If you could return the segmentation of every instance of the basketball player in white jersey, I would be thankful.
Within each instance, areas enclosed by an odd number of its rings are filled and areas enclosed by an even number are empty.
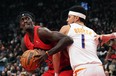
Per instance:
[[[71,66],[74,72],[74,75],[72,76],[105,76],[104,69],[103,71],[102,63],[98,57],[97,54],[97,46],[99,42],[98,39],[99,37],[102,41],[103,40],[102,44],[107,42],[109,40],[113,38],[116,38],[116,33],[114,33],[106,35],[97,35],[93,30],[84,25],[86,18],[86,11],[80,6],[75,6],[71,8],[70,9],[70,10],[68,14],[68,18],[67,21],[68,25],[62,27],[60,31],[62,33],[66,34],[71,37],[73,38],[74,42],[69,48],[68,52],[69,54]]]

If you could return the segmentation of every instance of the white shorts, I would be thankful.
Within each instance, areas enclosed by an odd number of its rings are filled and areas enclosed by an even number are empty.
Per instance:
[[[86,65],[81,65],[76,67],[74,71],[73,76],[106,76],[102,65],[100,64],[84,64]]]

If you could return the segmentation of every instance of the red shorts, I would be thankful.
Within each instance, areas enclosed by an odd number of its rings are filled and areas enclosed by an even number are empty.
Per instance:
[[[46,72],[41,75],[43,76],[54,76],[54,70],[50,70],[46,71]]]
[[[73,71],[71,70],[65,70],[61,72],[60,72],[59,76],[73,76]],[[54,76],[54,70],[50,70],[46,71],[43,75],[42,73],[42,76]]]
[[[59,76],[73,76],[73,71],[71,70],[65,70],[61,72],[60,72]]]

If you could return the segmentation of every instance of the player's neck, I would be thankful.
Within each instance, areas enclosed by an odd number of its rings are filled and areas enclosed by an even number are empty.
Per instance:
[[[31,42],[34,43],[34,38],[33,40],[34,36],[34,32],[33,31],[31,32],[27,32],[28,35]]]
[[[34,35],[34,29],[29,29],[28,31],[27,29],[27,34],[31,37],[35,36]]]
[[[83,22],[77,22],[77,24],[82,25],[80,26],[85,26]]]
[[[34,27],[32,27],[27,29],[26,28],[26,32],[29,34],[33,34],[34,30]]]

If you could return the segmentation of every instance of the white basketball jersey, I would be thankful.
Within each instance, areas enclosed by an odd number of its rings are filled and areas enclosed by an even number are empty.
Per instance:
[[[69,31],[67,35],[73,38],[74,42],[69,48],[69,53],[71,65],[73,69],[77,66],[84,64],[93,63],[97,64],[96,63],[100,64],[98,63],[102,64],[100,60],[97,56],[97,51],[96,51],[97,49],[98,41],[95,41],[95,37],[96,33],[91,29],[85,26],[82,26],[78,24],[74,23],[69,25],[71,26]]]

